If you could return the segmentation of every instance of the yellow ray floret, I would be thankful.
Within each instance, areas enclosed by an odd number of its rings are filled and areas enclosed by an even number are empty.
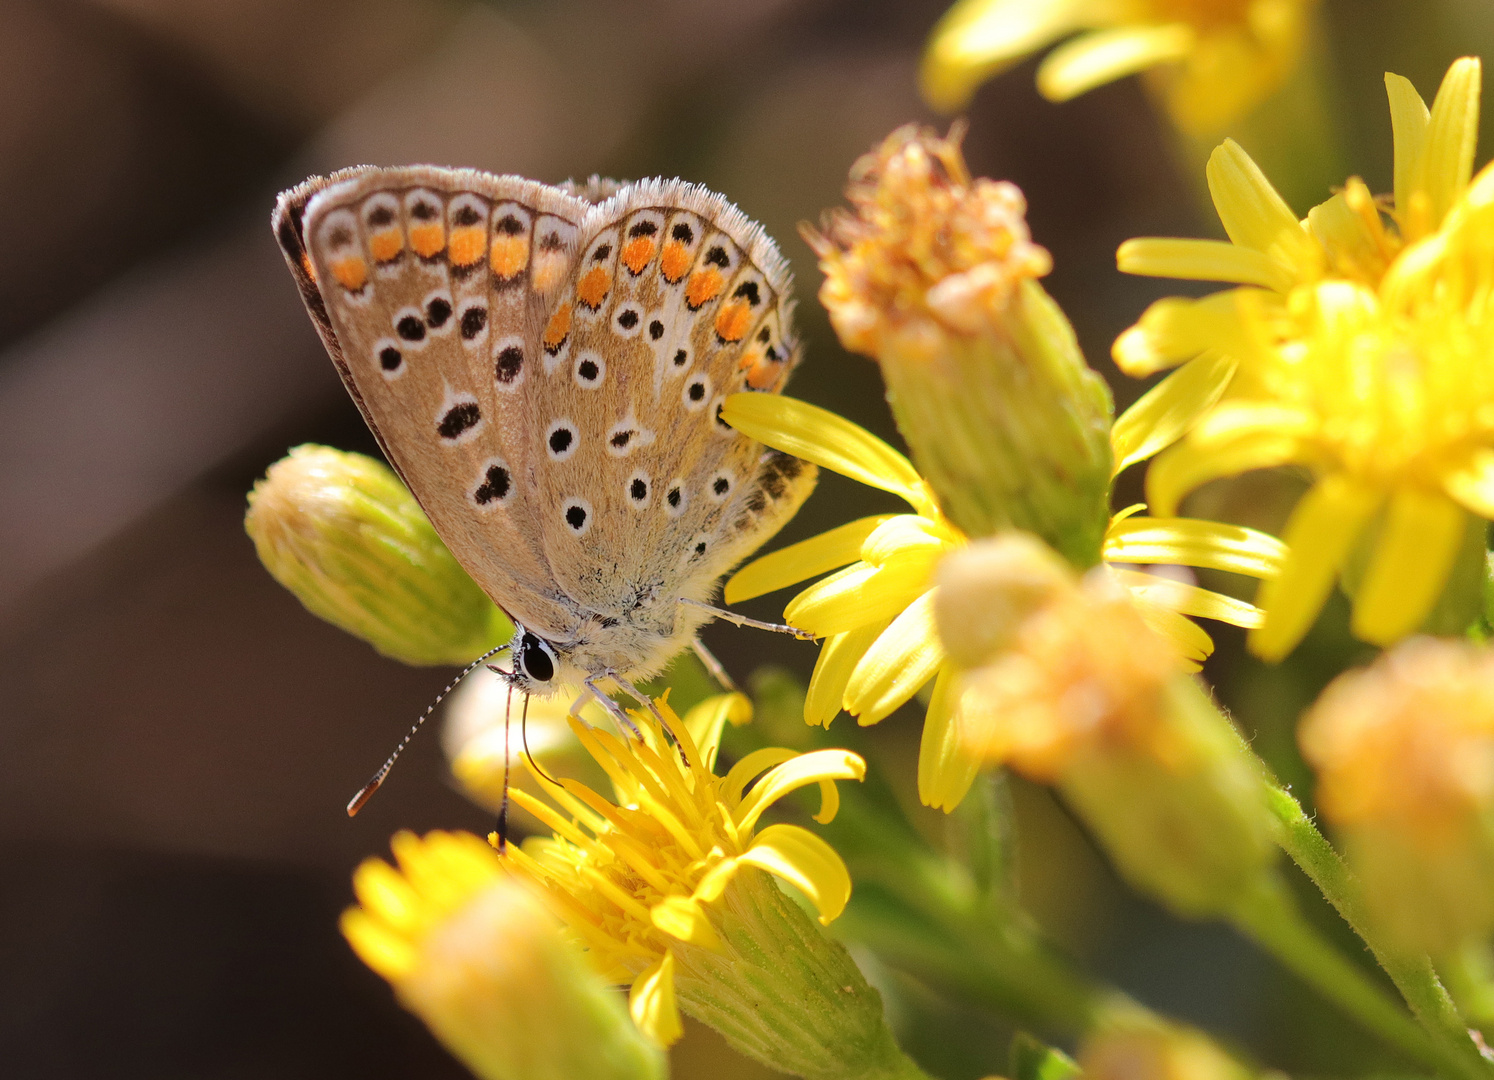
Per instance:
[[[865,517],[753,561],[728,580],[724,596],[730,604],[828,574],[789,601],[785,621],[826,638],[805,699],[805,722],[827,726],[843,708],[866,726],[887,717],[932,681],[934,686],[924,725],[919,768],[920,798],[928,805],[951,810],[965,797],[979,764],[955,736],[956,696],[948,691],[955,669],[934,625],[935,570],[943,555],[966,546],[966,537],[944,518],[927,486],[907,459],[880,439],[838,415],[792,398],[744,393],[726,398],[723,419],[754,439],[905,498],[914,513]],[[1209,568],[1268,578],[1278,571],[1285,551],[1280,542],[1250,529],[1182,519],[1136,518],[1133,508],[1113,518],[1102,549],[1109,564],[1169,564]],[[1257,625],[1261,614],[1252,605],[1178,581],[1117,568],[1145,620],[1177,646],[1184,659],[1196,666],[1213,650],[1209,636],[1185,616],[1209,617],[1247,627]]]
[[[719,696],[699,704],[681,721],[662,699],[657,702],[663,725],[646,712],[633,713],[643,740],[623,739],[573,720],[575,735],[613,780],[611,799],[570,778],[555,782],[535,772],[549,802],[514,788],[510,796],[555,832],[552,838],[531,839],[506,857],[513,870],[538,885],[548,903],[589,951],[598,969],[615,981],[631,985],[630,1010],[639,1027],[666,1046],[681,1034],[675,975],[692,964],[688,946],[716,952],[726,949],[716,910],[739,874],[762,870],[794,885],[809,899],[824,924],[842,912],[852,889],[844,862],[824,840],[799,826],[776,824],[757,830],[760,815],[779,798],[810,784],[821,790],[820,822],[829,822],[839,804],[834,781],[862,779],[866,768],[861,758],[845,750],[827,750],[806,754],[771,747],[747,755],[722,777],[712,772],[723,722],[739,722],[750,705],[741,694]]]
[[[1311,0],[1024,0],[961,0],[948,11],[933,32],[924,57],[921,80],[925,98],[937,108],[952,112],[965,106],[979,84],[1029,54],[1079,32],[1048,55],[1037,71],[1038,89],[1051,100],[1067,100],[1099,85],[1143,71],[1175,124],[1189,133],[1214,132],[1240,117],[1278,88],[1298,64],[1310,24]]]
[[[1285,526],[1290,556],[1258,596],[1266,617],[1250,638],[1253,650],[1268,658],[1281,658],[1302,638],[1351,557],[1364,561],[1354,597],[1353,631],[1364,640],[1386,645],[1416,630],[1431,612],[1462,555],[1481,547],[1482,518],[1494,517],[1494,382],[1486,359],[1494,348],[1494,315],[1489,298],[1494,279],[1494,171],[1470,180],[1478,118],[1479,61],[1469,58],[1453,63],[1430,110],[1406,80],[1387,75],[1396,148],[1394,206],[1377,201],[1357,178],[1299,222],[1243,150],[1228,142],[1209,161],[1210,189],[1232,244],[1145,238],[1121,246],[1119,265],[1130,272],[1239,282],[1240,287],[1196,300],[1170,297],[1155,304],[1115,344],[1116,362],[1135,375],[1185,363],[1117,423],[1117,463],[1130,465],[1182,438],[1151,466],[1147,483],[1149,504],[1170,515],[1185,495],[1209,480],[1281,465],[1307,466],[1316,481]]]

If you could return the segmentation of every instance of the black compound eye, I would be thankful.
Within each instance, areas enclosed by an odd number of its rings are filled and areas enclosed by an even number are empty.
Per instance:
[[[526,632],[521,640],[519,661],[525,673],[535,682],[548,682],[554,677],[555,669],[551,653],[535,635]]]

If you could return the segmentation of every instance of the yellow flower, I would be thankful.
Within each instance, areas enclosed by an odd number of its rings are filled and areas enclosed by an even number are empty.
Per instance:
[[[725,400],[723,419],[759,441],[905,499],[913,513],[867,517],[762,557],[742,568],[726,583],[725,598],[731,604],[835,571],[794,598],[785,609],[785,621],[826,638],[805,699],[805,722],[827,726],[843,707],[864,726],[883,720],[932,680],[934,685],[924,724],[919,763],[919,796],[925,804],[951,811],[966,795],[979,763],[957,734],[954,681],[959,669],[934,625],[935,569],[945,554],[965,547],[968,539],[942,516],[933,496],[910,462],[886,443],[844,418],[796,399],[741,393]],[[1104,559],[1113,564],[1175,564],[1215,568],[1262,577],[1274,573],[1282,554],[1279,543],[1253,530],[1201,521],[1134,517],[1132,510],[1114,516],[1103,542]],[[1207,634],[1184,616],[1204,616],[1251,627],[1260,615],[1251,605],[1194,586],[1116,567],[1109,571],[1133,593],[1142,616],[1177,647],[1180,656],[1197,664],[1213,649]]]
[[[612,778],[612,800],[573,779],[541,780],[550,803],[515,789],[511,798],[555,832],[553,838],[532,838],[506,856],[513,871],[535,884],[608,980],[631,985],[630,1010],[640,1028],[666,1046],[681,1035],[680,1008],[718,1029],[742,1052],[804,1075],[832,1075],[858,1067],[855,1054],[870,1053],[884,1031],[880,1002],[839,945],[826,939],[761,870],[790,883],[806,896],[827,925],[842,912],[852,887],[845,864],[825,840],[788,823],[757,828],[767,807],[799,787],[818,783],[822,802],[816,820],[828,823],[839,809],[835,780],[861,780],[866,765],[848,750],[826,750],[805,754],[771,747],[748,754],[722,777],[713,772],[722,725],[751,707],[746,698],[735,693],[706,700],[680,721],[663,699],[657,702],[665,727],[644,711],[633,714],[644,740],[623,739],[575,721],[575,735]],[[847,1037],[861,1050],[846,1050]]]
[[[1247,112],[1277,89],[1298,64],[1309,27],[1313,0],[961,0],[948,11],[933,32],[924,57],[921,80],[925,98],[936,108],[951,112],[963,108],[981,83],[1028,54],[1076,31],[1087,31],[1050,53],[1038,70],[1038,89],[1051,100],[1063,101],[1121,77],[1146,70],[1176,126],[1189,133],[1213,133]]]
[[[503,868],[502,861],[486,843],[471,834],[433,832],[422,838],[402,831],[391,842],[399,869],[377,859],[366,860],[353,875],[359,905],[344,912],[341,929],[361,959],[393,985],[402,1003],[421,1018],[452,1052],[483,1080],[567,1080],[578,1075],[608,1080],[658,1080],[667,1073],[662,1053],[638,1032],[612,989],[589,968],[581,952],[563,938],[559,924]]]
[[[1344,674],[1328,687],[1306,717],[1298,733],[1305,758],[1318,770],[1317,801],[1325,816],[1337,826],[1353,866],[1364,881],[1364,895],[1372,913],[1405,945],[1442,955],[1466,941],[1485,936],[1494,925],[1494,681],[1494,651],[1462,642],[1414,638],[1382,656],[1369,668]]]
[[[1170,514],[1185,494],[1211,479],[1288,464],[1309,467],[1317,480],[1285,526],[1290,555],[1281,573],[1260,588],[1265,623],[1251,634],[1251,648],[1268,659],[1284,656],[1306,633],[1339,573],[1356,571],[1356,545],[1367,545],[1368,557],[1354,589],[1353,632],[1365,640],[1386,645],[1414,631],[1430,614],[1460,557],[1482,552],[1483,523],[1473,517],[1494,517],[1494,383],[1486,359],[1494,349],[1494,317],[1487,298],[1494,279],[1494,173],[1487,169],[1470,184],[1478,112],[1479,62],[1468,58],[1452,65],[1430,112],[1405,80],[1387,75],[1395,137],[1395,204],[1389,220],[1358,180],[1298,221],[1242,150],[1228,142],[1210,159],[1209,183],[1231,242],[1149,239],[1122,245],[1119,265],[1131,272],[1238,282],[1241,287],[1196,300],[1161,300],[1115,343],[1115,358],[1131,375],[1190,361],[1155,390],[1154,412],[1169,416],[1167,433],[1132,431],[1133,461],[1187,430],[1187,438],[1151,465],[1147,490],[1152,508]]]

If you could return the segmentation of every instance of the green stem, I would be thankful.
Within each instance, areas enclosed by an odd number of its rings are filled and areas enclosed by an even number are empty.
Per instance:
[[[1268,786],[1269,807],[1284,827],[1280,845],[1365,943],[1423,1026],[1462,1058],[1477,1060],[1479,1075],[1490,1075],[1450,994],[1442,984],[1429,958],[1424,955],[1409,955],[1390,948],[1381,941],[1361,909],[1347,865],[1289,792],[1273,784]]]

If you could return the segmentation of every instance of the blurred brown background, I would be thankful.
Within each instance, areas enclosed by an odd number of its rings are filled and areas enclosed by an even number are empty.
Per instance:
[[[812,296],[819,277],[794,225],[835,203],[848,164],[898,123],[931,119],[913,89],[918,51],[944,0],[558,0],[476,4],[420,0],[0,0],[0,703],[0,1074],[9,1077],[431,1077],[463,1075],[335,934],[351,868],[398,828],[487,827],[487,818],[446,786],[436,738],[419,740],[389,786],[355,822],[341,808],[450,673],[402,668],[311,617],[259,567],[241,526],[245,492],[270,462],[303,440],[374,451],[310,326],[266,226],[274,193],[309,174],[359,162],[467,165],[537,177],[680,175],[723,191],[780,240],[797,269],[809,358],[793,390],[892,436],[873,365],[840,352]],[[1133,81],[1055,107],[1034,94],[1030,63],[985,87],[971,111],[967,150],[974,172],[1013,179],[1028,193],[1033,234],[1056,258],[1049,287],[1072,316],[1091,360],[1109,374],[1108,344],[1165,285],[1115,274],[1114,246],[1132,234],[1211,234],[1160,127]],[[1065,945],[1144,1000],[1271,1051],[1273,1065],[1333,1070],[1354,1058],[1358,1035],[1238,938],[1213,926],[1180,926],[1122,892],[1067,817],[1042,792],[1021,788],[1026,884],[1035,912]],[[1323,10],[1351,170],[1389,187],[1389,127],[1379,73],[1399,70],[1430,96],[1448,61],[1494,42],[1489,3],[1339,0]],[[952,1080],[999,1069],[1005,1024],[884,972],[884,985],[910,1048]],[[1213,673],[1260,745],[1287,776],[1300,776],[1282,716],[1314,690],[1306,662],[1268,674],[1238,659],[1238,640],[1224,633]],[[813,650],[726,627],[708,639],[739,676],[770,660],[808,672]],[[785,536],[796,538],[884,503],[831,477]],[[695,1030],[675,1053],[678,1077],[760,1075]],[[891,750],[916,746],[913,715],[890,719],[877,733]],[[1270,524],[1270,505],[1245,495],[1237,508]],[[1331,626],[1310,648],[1343,649]],[[1141,389],[1114,379],[1122,404]],[[749,612],[776,616],[774,597]]]

